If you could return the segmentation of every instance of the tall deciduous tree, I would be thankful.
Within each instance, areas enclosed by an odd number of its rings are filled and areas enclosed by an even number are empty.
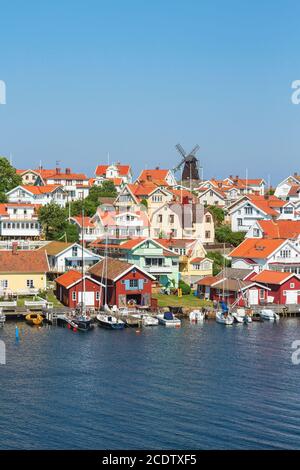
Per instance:
[[[21,176],[16,173],[16,169],[11,165],[7,158],[3,157],[0,157],[0,202],[6,202],[6,197],[5,193],[9,191],[17,186],[22,184],[22,180]]]
[[[39,220],[42,226],[45,236],[47,240],[53,240],[58,239],[58,235],[62,233],[66,226],[67,222],[67,215],[66,210],[62,208],[58,205],[52,202],[51,203],[41,207],[39,210]]]

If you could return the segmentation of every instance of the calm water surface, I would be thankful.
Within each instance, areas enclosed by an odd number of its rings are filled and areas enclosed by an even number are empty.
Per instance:
[[[0,366],[1,407],[0,414],[0,449],[29,449],[34,448],[57,449],[119,449],[143,448],[164,449],[168,448],[221,449],[285,449],[300,448],[300,367],[291,364],[291,343],[300,337],[300,320],[288,319],[276,324],[264,322],[228,327],[211,322],[200,325],[190,325],[187,321],[181,329],[170,329],[159,327],[145,329],[138,335],[134,329],[113,332],[96,328],[89,334],[74,333],[65,328],[45,327],[37,330],[19,322],[21,340],[16,344],[14,336],[15,323],[9,321],[0,332],[0,339],[5,340],[7,351],[7,366]]]

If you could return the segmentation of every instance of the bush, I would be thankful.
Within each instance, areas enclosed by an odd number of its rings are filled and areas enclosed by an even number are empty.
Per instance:
[[[179,283],[179,287],[182,291],[182,295],[189,295],[191,292],[191,287],[186,283],[182,280],[180,280]]]
[[[245,232],[233,232],[230,227],[229,225],[222,225],[218,227],[217,227],[215,231],[215,235],[216,239],[219,243],[228,243],[234,245],[232,246],[237,246],[243,241],[245,236]]]

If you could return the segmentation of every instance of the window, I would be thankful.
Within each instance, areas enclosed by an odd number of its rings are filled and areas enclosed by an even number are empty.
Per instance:
[[[131,288],[138,288],[138,280],[136,279],[130,279],[130,283],[129,284]]]
[[[34,288],[34,281],[32,279],[28,279],[27,278],[26,283],[27,288]]]
[[[237,224],[238,226],[242,226],[243,224],[243,220],[240,218],[237,219]]]
[[[245,209],[245,214],[250,215],[252,215],[253,211],[253,208],[250,206],[246,206]]]
[[[295,283],[290,283],[290,288],[295,288]]]
[[[211,222],[211,218],[210,215],[206,215],[206,223],[210,223]]]
[[[174,215],[170,215],[169,218],[171,224],[175,223],[174,222]]]
[[[259,237],[260,235],[260,230],[256,228],[254,228],[253,231],[253,236],[255,237]]]
[[[0,281],[0,287],[1,289],[5,289],[8,288],[8,280],[4,279]]]
[[[205,238],[208,239],[211,237],[211,232],[209,231],[205,231]]]
[[[73,257],[77,257],[78,255],[78,247],[76,246],[75,245],[72,249],[72,255]]]
[[[292,206],[288,206],[283,209],[283,210],[285,214],[293,214],[293,208]]]
[[[157,219],[158,223],[162,223],[162,216],[160,213],[157,217]]]
[[[282,249],[284,250],[280,250],[280,257],[285,258],[290,258],[291,256],[291,250],[289,249]]]
[[[72,301],[76,301],[76,291],[73,291],[72,294]]]
[[[259,296],[260,300],[264,300],[265,296],[264,289],[260,289],[259,292]]]

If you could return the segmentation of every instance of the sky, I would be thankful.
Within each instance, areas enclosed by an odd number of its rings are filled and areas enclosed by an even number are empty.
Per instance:
[[[262,177],[274,184],[295,171],[300,171],[300,106],[291,102],[291,83],[300,78],[299,29],[300,3],[293,0],[253,0],[249,1],[221,0],[50,0],[41,2],[37,0],[0,0],[0,79],[6,83],[6,105],[0,105],[0,155],[11,156],[14,165],[20,168],[44,167],[54,168],[58,160],[62,168],[70,167],[75,171],[83,171],[92,176],[97,164],[118,161],[131,164],[136,177],[143,168],[173,168],[181,159],[174,146],[179,142],[188,152],[196,144],[200,145],[199,158],[202,165],[204,178],[246,174],[247,168],[249,178]]]

